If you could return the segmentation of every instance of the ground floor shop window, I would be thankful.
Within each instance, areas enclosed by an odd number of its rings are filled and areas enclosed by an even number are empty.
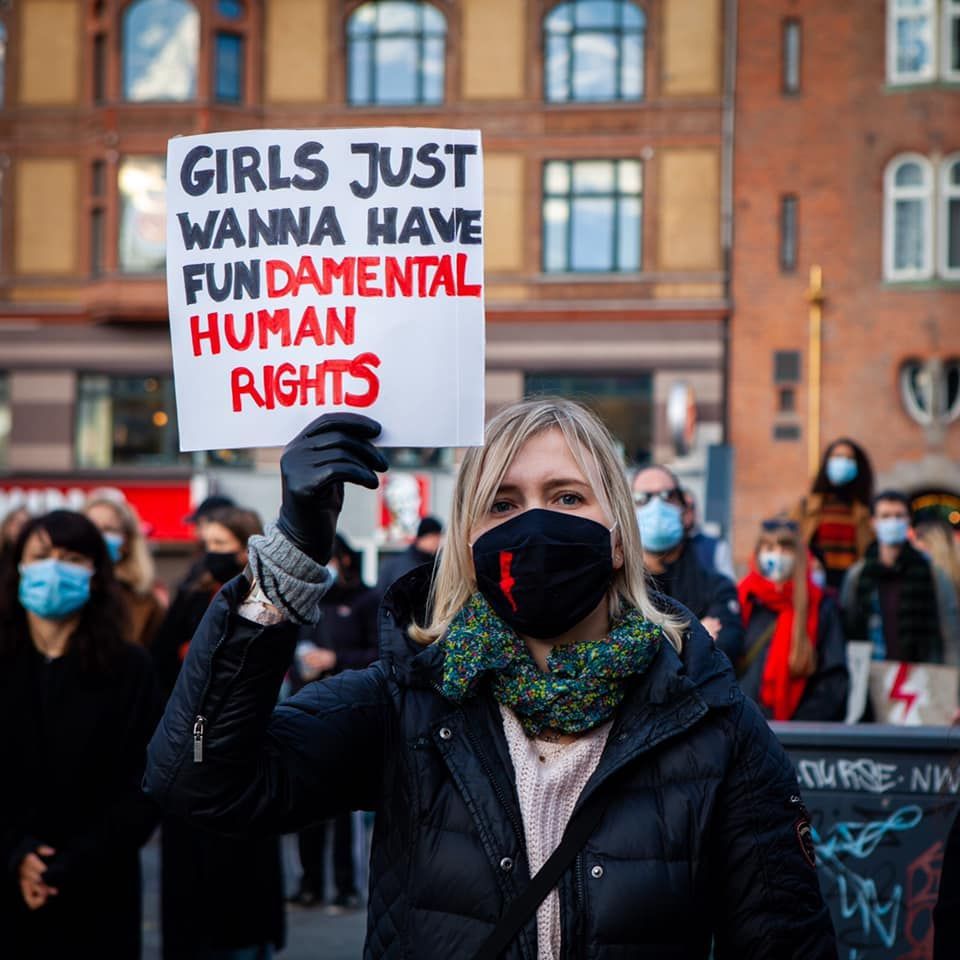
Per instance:
[[[9,441],[11,428],[11,412],[9,375],[0,371],[0,469],[6,468],[8,464]]]
[[[248,466],[252,464],[251,451],[219,450],[199,454],[180,453],[173,382],[169,376],[133,376],[121,377],[98,374],[82,374],[78,380],[76,427],[76,463],[78,467],[100,469],[116,466]]]
[[[648,374],[590,374],[536,373],[525,376],[525,393],[529,395],[557,395],[580,401],[593,410],[601,417],[623,449],[625,461],[629,464],[642,464],[651,460],[653,445],[653,403],[652,376]]]

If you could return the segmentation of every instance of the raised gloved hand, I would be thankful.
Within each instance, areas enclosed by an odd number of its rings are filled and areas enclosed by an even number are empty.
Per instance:
[[[331,556],[338,517],[343,503],[343,484],[348,481],[374,490],[380,482],[374,471],[383,472],[389,467],[383,454],[370,442],[381,433],[380,424],[367,417],[349,412],[321,415],[288,444],[281,459],[282,501],[277,526],[285,538],[318,563],[325,564]]]

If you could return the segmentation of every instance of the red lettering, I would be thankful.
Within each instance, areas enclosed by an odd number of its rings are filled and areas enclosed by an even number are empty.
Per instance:
[[[237,336],[235,318],[233,313],[225,313],[224,318],[224,331],[226,341],[229,347],[235,350],[243,351],[249,348],[253,341],[255,330],[252,312],[245,312],[244,317],[244,328],[242,336]]]
[[[200,356],[202,351],[201,341],[209,339],[211,355],[218,355],[221,349],[218,321],[218,315],[215,311],[207,315],[207,329],[200,329],[201,320],[197,314],[190,317],[190,324],[193,352],[194,357]]]
[[[309,376],[309,367],[305,365],[301,366],[300,401],[300,405],[309,405],[308,391],[312,389],[314,393],[313,406],[322,406],[325,402],[324,363],[315,364],[313,377]]]
[[[295,277],[292,267],[283,260],[268,260],[265,265],[268,297],[277,297],[287,295],[293,290]],[[277,273],[284,275],[286,283],[278,286]]]
[[[467,254],[456,254],[456,286],[458,295],[465,297],[481,297],[482,284],[471,284],[467,282],[465,277],[468,258]]]
[[[315,266],[311,257],[305,256],[301,258],[297,272],[295,294],[299,294],[300,287],[306,283],[311,285],[319,293],[323,292],[320,288],[320,280],[317,274]]]
[[[285,407],[290,407],[296,404],[300,387],[300,381],[306,368],[302,367],[299,378],[297,369],[291,363],[284,363],[277,367],[275,389],[278,402]]]
[[[332,374],[332,396],[330,402],[337,407],[343,404],[343,375],[349,371],[350,361],[344,360],[327,360],[324,365],[325,371]]]
[[[410,258],[403,258],[401,271],[400,261],[395,257],[386,257],[384,261],[385,277],[385,295],[389,298],[396,297],[398,288],[401,296],[409,297],[413,295],[413,275]]]
[[[426,272],[428,267],[436,267],[439,262],[439,258],[435,256],[424,256],[420,257],[411,258],[417,269],[417,295],[422,298],[427,297],[427,291]]]
[[[346,345],[352,345],[355,340],[355,322],[356,308],[348,305],[345,309],[345,316],[342,322],[335,307],[328,307],[326,313],[326,344],[334,344],[337,338]]]
[[[323,288],[320,292],[324,294],[329,294],[334,278],[342,280],[342,295],[351,296],[354,292],[354,278],[356,258],[349,257],[339,262],[330,258],[323,258]]]
[[[447,296],[456,296],[453,274],[450,255],[445,255],[440,258],[440,262],[429,290],[429,297],[436,297],[438,290],[442,285],[444,292]]]
[[[303,340],[310,336],[317,345],[323,345],[325,341],[320,326],[320,322],[314,306],[310,305],[304,311],[293,342],[293,346],[300,346]]]
[[[254,375],[248,368],[238,367],[231,370],[231,381],[232,407],[234,412],[241,412],[243,395],[249,395],[257,406],[263,407],[265,403],[263,396],[259,394],[254,385]]]
[[[378,368],[381,362],[378,356],[370,352],[364,352],[351,361],[349,367],[350,375],[367,383],[367,392],[363,394],[346,393],[345,397],[346,405],[354,407],[369,407],[376,401],[379,395],[380,384],[378,378],[369,368]]]
[[[282,308],[272,312],[264,309],[258,310],[257,317],[259,336],[259,349],[266,349],[268,345],[268,335],[280,333],[281,339],[281,345],[285,347],[290,345],[291,340],[290,327],[290,314],[288,308]]]
[[[380,257],[359,257],[358,262],[358,296],[378,297],[383,295],[383,290],[378,287],[371,286],[377,279],[375,271],[380,261]]]
[[[263,384],[266,409],[271,410],[276,409],[275,396],[274,373],[275,369],[273,365],[266,365],[263,369]]]

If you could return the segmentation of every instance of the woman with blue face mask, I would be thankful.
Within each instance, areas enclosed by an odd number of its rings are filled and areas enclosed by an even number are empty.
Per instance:
[[[873,471],[868,457],[860,446],[848,438],[840,438],[829,444],[825,451],[810,493],[801,500],[793,514],[793,519],[798,522],[801,541],[813,548],[822,560],[827,586],[834,597],[839,590],[847,570],[863,556],[874,538],[871,523],[870,506],[873,493]],[[797,558],[800,565],[805,567],[806,555]]]
[[[4,955],[32,960],[72,956],[139,957],[141,917],[139,850],[157,823],[156,809],[140,792],[145,746],[160,711],[152,667],[145,651],[125,641],[123,606],[102,535],[86,517],[69,511],[56,511],[28,522],[14,548],[16,563],[8,569],[0,588],[0,765],[5,785],[0,794],[0,861],[10,872],[0,894],[0,938]]]
[[[797,523],[782,515],[762,522],[747,575],[739,582],[738,593],[746,630],[743,655],[736,666],[742,690],[758,703],[767,718],[774,720],[841,721],[845,718],[848,681],[841,616],[837,605],[814,581],[811,562],[807,564],[806,573],[799,572],[796,562],[799,544]],[[806,611],[805,621],[797,616],[798,608]]]
[[[151,647],[162,622],[166,607],[157,592],[154,561],[142,529],[140,519],[131,505],[125,501],[105,494],[94,493],[84,506],[84,513],[100,531],[104,538],[127,609],[128,639],[142,646]]]
[[[446,542],[434,570],[420,566],[392,585],[379,612],[380,659],[370,667],[311,682],[285,704],[273,705],[303,623],[317,622],[346,483],[375,488],[388,463],[373,443],[381,426],[357,413],[327,414],[303,429],[281,457],[282,503],[278,520],[250,542],[250,575],[225,586],[198,631],[151,751],[145,788],[171,812],[219,830],[293,830],[352,808],[375,811],[365,958],[440,960],[656,957],[836,960],[831,923],[819,890],[795,773],[754,704],[742,697],[729,662],[687,609],[649,591],[634,504],[613,438],[593,413],[566,399],[535,398],[506,407],[488,423],[484,446],[468,449],[458,470]]]

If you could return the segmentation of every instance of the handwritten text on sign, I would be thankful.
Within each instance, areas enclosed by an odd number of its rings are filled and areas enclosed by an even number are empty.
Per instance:
[[[484,373],[482,167],[479,133],[472,131],[392,128],[327,131],[246,131],[177,138],[167,146],[167,280],[181,446],[182,450],[278,445],[286,442],[319,413],[346,410],[370,415],[382,422],[384,445],[437,447],[482,443]]]

